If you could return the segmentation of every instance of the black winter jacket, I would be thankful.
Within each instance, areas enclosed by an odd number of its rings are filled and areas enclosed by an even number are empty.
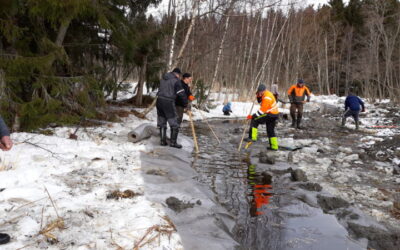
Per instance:
[[[185,93],[185,97],[182,97],[178,96],[175,103],[177,107],[178,106],[184,107],[186,108],[189,101],[188,99],[192,94],[189,85],[184,82],[181,79],[180,83],[182,87],[183,88]]]

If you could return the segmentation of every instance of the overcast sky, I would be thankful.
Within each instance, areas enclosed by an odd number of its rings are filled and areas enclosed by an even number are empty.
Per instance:
[[[151,14],[154,16],[161,16],[161,13],[165,13],[168,7],[168,4],[169,0],[162,0],[162,1],[156,8],[152,7],[151,6],[147,12],[147,14]],[[317,6],[320,4],[325,4],[329,1],[327,0],[297,0],[298,2],[301,6],[305,6],[311,4],[315,4],[313,5]],[[284,0],[283,1],[291,2],[294,0]],[[344,2],[348,2],[348,0],[344,0]],[[176,0],[179,1],[183,2],[183,0]]]

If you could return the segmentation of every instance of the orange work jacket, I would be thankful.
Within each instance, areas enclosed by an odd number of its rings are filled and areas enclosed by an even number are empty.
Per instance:
[[[265,91],[261,99],[260,109],[257,111],[257,115],[260,116],[264,114],[279,114],[279,112],[276,100],[273,94],[269,91]]]
[[[296,84],[290,87],[288,91],[288,96],[291,102],[301,102],[305,101],[305,96],[307,96],[307,99],[309,102],[311,93],[310,91],[306,86],[300,87]]]

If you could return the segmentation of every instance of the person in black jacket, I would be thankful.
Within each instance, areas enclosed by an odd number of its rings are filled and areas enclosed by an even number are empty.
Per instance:
[[[181,84],[183,89],[185,90],[185,97],[177,96],[176,103],[175,101],[177,113],[178,118],[177,119],[179,125],[181,124],[183,119],[183,115],[186,109],[190,110],[190,105],[189,101],[193,101],[194,97],[191,92],[190,87],[191,81],[192,83],[192,78],[191,74],[185,72],[182,76]]]
[[[166,135],[167,125],[167,121],[171,129],[170,142],[170,147],[182,148],[182,145],[177,143],[177,139],[179,131],[179,125],[177,121],[177,114],[175,104],[177,97],[181,98],[183,101],[185,106],[187,106],[187,100],[185,92],[182,86],[179,78],[181,74],[180,68],[176,68],[171,72],[165,73],[160,82],[160,86],[157,95],[158,96],[156,104],[157,112],[157,124],[160,130],[161,143],[162,147],[167,145]]]

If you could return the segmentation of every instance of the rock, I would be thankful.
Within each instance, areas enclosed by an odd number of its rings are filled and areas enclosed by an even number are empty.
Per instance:
[[[399,210],[400,210],[400,193],[395,193],[393,196],[393,207]]]
[[[394,166],[393,169],[393,175],[400,175],[400,167],[398,166]]]
[[[360,216],[352,211],[350,210],[352,209],[345,209],[340,211],[335,215],[340,219],[342,219],[349,218],[353,220],[356,220],[360,218]]]
[[[193,208],[195,204],[194,203],[186,202],[180,200],[175,197],[170,197],[166,199],[166,203],[170,209],[171,209],[178,213],[184,210],[185,209],[189,208]]]
[[[348,162],[353,161],[355,161],[359,159],[359,158],[358,154],[352,154],[350,155],[349,155],[345,157],[344,158],[343,160]]]
[[[271,155],[265,152],[260,152],[259,157],[259,162],[262,163],[267,164],[271,164],[271,165],[275,164],[275,158]]]
[[[324,212],[328,212],[339,208],[346,208],[350,206],[350,205],[348,202],[341,198],[328,196],[322,195],[317,195],[318,204],[320,205]]]
[[[373,226],[360,225],[360,224],[353,222],[348,222],[348,226],[350,230],[354,233],[356,237],[361,238],[368,238],[368,249],[399,249],[400,243],[400,232],[390,232],[386,230]]]
[[[339,146],[338,151],[346,154],[351,154],[352,153],[352,149],[350,148],[344,147],[340,147]]]
[[[163,176],[167,175],[167,172],[160,169],[151,169],[147,171],[146,174],[150,175],[154,175]]]
[[[261,173],[262,179],[262,183],[265,185],[270,185],[272,183],[273,175],[271,173],[267,172],[263,172]]]
[[[300,169],[297,169],[291,172],[291,176],[293,181],[300,181],[304,182],[308,181],[307,177],[304,171]]]
[[[300,188],[310,191],[315,191],[319,192],[322,191],[322,186],[317,183],[305,182],[307,183],[300,183],[299,186]]]

